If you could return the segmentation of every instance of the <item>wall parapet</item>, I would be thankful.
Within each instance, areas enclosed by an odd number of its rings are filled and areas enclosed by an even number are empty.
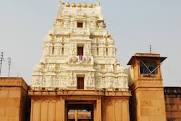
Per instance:
[[[164,94],[167,95],[181,95],[181,87],[164,87]]]
[[[28,86],[25,81],[22,77],[0,77],[0,87],[21,87],[25,90],[28,90]]]

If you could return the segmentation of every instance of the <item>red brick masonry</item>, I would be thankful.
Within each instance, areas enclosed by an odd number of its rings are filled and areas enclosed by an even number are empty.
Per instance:
[[[166,105],[167,121],[181,121],[181,87],[165,87],[164,89],[165,97]]]

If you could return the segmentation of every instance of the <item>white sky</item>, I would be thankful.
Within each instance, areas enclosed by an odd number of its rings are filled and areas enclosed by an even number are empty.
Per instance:
[[[164,83],[167,86],[181,86],[181,78],[180,76],[181,72],[180,68],[181,58],[181,0],[102,0],[102,10],[109,30],[112,34],[115,40],[118,51],[118,58],[125,67],[129,67],[126,64],[132,55],[137,52],[148,52],[150,43],[152,43],[153,51],[159,53],[163,56],[167,56],[169,58],[163,63],[162,68]],[[46,35],[52,26],[56,16],[58,7],[58,0],[1,0],[0,5],[0,49],[4,51],[5,55],[5,61],[9,55],[12,59],[12,76],[23,76],[26,81],[30,84],[31,82],[31,75],[33,67],[38,63],[42,52],[42,48],[43,40]],[[3,75],[6,76],[7,74],[7,62],[4,62],[3,67]],[[69,0],[72,1],[87,1],[85,0]],[[90,0],[86,0],[90,2]],[[93,2],[96,0],[91,1]]]

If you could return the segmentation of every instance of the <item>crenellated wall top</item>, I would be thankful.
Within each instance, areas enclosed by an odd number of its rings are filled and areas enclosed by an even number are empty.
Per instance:
[[[74,8],[90,8],[101,7],[99,5],[90,3],[72,3],[68,2],[64,2],[61,4],[65,7]]]

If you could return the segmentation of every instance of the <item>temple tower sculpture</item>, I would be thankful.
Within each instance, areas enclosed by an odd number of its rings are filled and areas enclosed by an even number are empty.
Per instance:
[[[125,70],[116,58],[116,50],[114,41],[111,35],[108,31],[101,11],[100,3],[79,3],[61,2],[58,14],[52,28],[44,41],[43,50],[43,54],[39,64],[35,68],[32,75],[32,85],[28,93],[31,98],[31,114],[30,121],[68,121],[72,120],[79,121],[129,121],[129,101],[130,93],[128,89],[128,76]]]
[[[32,87],[37,88],[41,87],[49,89],[57,88],[62,89],[79,89],[92,90],[96,89],[119,90],[128,90],[128,84],[127,75],[124,70],[122,66],[116,59],[116,50],[114,41],[111,35],[108,31],[101,11],[101,7],[99,3],[95,4],[85,3],[76,3],[62,2],[59,9],[56,19],[52,28],[48,34],[44,42],[43,49],[43,54],[39,64],[35,68],[32,75],[33,79]]]

